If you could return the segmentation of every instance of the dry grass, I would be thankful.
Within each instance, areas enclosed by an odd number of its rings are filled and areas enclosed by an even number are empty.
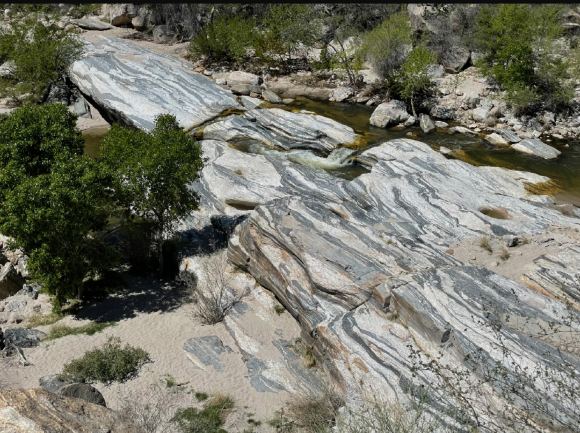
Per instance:
[[[63,325],[59,324],[52,326],[48,332],[47,339],[50,340],[59,338],[70,335],[80,335],[78,334],[92,335],[105,329],[116,324],[113,322],[92,322],[87,324],[76,327],[72,327],[67,325]]]
[[[499,257],[504,261],[508,260],[510,257],[510,253],[507,248],[503,247]]]
[[[27,322],[27,328],[34,328],[42,326],[50,325],[55,323],[65,316],[55,313],[51,313],[45,315],[37,314],[29,318]]]
[[[490,239],[488,236],[484,236],[480,238],[480,244],[479,242],[480,247],[489,252],[490,254],[493,253],[493,250]]]

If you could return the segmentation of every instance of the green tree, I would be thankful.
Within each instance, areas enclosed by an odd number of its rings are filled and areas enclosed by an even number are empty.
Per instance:
[[[479,13],[474,37],[476,46],[483,54],[483,58],[478,64],[484,73],[492,78],[507,92],[508,100],[518,111],[534,110],[542,107],[551,109],[555,109],[567,104],[573,96],[571,85],[567,85],[569,64],[566,56],[555,48],[554,42],[562,33],[562,28],[559,22],[560,7],[551,5],[540,6],[520,4],[503,4],[483,7]]]
[[[227,61],[240,62],[246,57],[248,49],[252,48],[254,44],[255,20],[238,16],[231,17],[225,16],[220,16],[205,26],[190,42],[190,52],[195,57],[202,55],[213,61]]]
[[[261,22],[261,30],[256,47],[258,55],[262,56],[270,60],[279,61],[285,61],[298,52],[301,47],[310,47],[320,38],[321,32],[320,22],[314,10],[311,5],[303,4],[282,4],[278,5],[271,5],[266,12]]]
[[[99,163],[82,155],[82,138],[75,126],[75,118],[61,103],[52,105],[26,106],[18,109],[0,121],[0,232],[13,238],[16,246],[23,248],[29,256],[29,269],[33,278],[42,283],[45,291],[53,296],[54,307],[57,312],[67,298],[80,295],[83,281],[87,277],[104,268],[112,256],[100,238],[99,233],[105,225],[111,204],[110,189],[110,176]]]
[[[159,259],[160,268],[163,272],[163,244],[174,229],[175,223],[198,206],[198,198],[188,185],[197,178],[202,167],[201,148],[191,135],[180,128],[174,116],[170,115],[161,115],[156,119],[155,128],[150,133],[114,125],[102,142],[102,157],[115,176],[115,190],[120,202],[124,205],[125,215],[131,218],[137,217],[150,223],[154,230],[154,239]]]
[[[423,45],[419,45],[412,50],[403,63],[398,71],[394,75],[394,86],[401,98],[410,104],[414,116],[417,116],[416,109],[416,105],[426,97],[432,89],[433,83],[428,73],[428,66],[436,62],[436,55]]]
[[[31,95],[29,99],[35,102],[42,102],[47,98],[50,86],[58,82],[63,82],[68,68],[82,53],[82,42],[75,36],[69,32],[53,24],[46,25],[32,18],[14,22],[11,26],[0,29],[0,60],[6,60],[14,62],[15,67],[12,77],[2,83],[5,89],[9,89],[13,96],[30,93]]]
[[[408,15],[404,12],[399,12],[390,16],[372,30],[363,36],[363,42],[359,50],[358,55],[370,62],[373,67],[377,72],[385,77],[389,77],[394,71],[400,67],[411,48],[412,38],[412,33]]]

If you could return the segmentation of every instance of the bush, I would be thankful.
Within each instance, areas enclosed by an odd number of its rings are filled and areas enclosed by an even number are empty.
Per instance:
[[[195,408],[179,409],[174,418],[180,429],[184,433],[226,433],[222,428],[228,411],[234,407],[234,403],[232,399],[226,396],[215,396],[205,404],[203,409],[199,410]]]
[[[386,19],[378,26],[363,36],[363,42],[359,50],[359,55],[368,61],[378,73],[385,77],[389,77],[394,71],[400,67],[411,48],[412,34],[408,16],[404,11],[393,15]]]
[[[321,395],[307,395],[296,398],[290,402],[288,409],[288,415],[296,425],[300,426],[305,433],[324,433],[332,431],[338,414],[338,410],[344,403],[341,398],[329,390],[325,390]]]
[[[190,44],[190,51],[193,57],[202,56],[202,55],[213,61],[221,61],[240,62],[246,57],[247,51],[254,46],[255,21],[252,19],[244,18],[239,16],[229,17],[222,16],[217,18],[202,29],[192,40]]]
[[[541,108],[550,109],[558,109],[568,104],[573,96],[572,88],[567,84],[569,63],[565,55],[556,49],[554,42],[561,34],[562,30],[558,17],[561,9],[557,6],[538,6],[519,4],[484,6],[478,15],[475,37],[475,44],[483,52],[483,58],[478,64],[486,75],[492,77],[507,94],[508,102],[519,112],[531,112]]]
[[[424,46],[420,45],[412,50],[401,66],[399,70],[394,73],[393,85],[401,99],[409,103],[412,109],[412,113],[416,118],[416,106],[430,95],[433,85],[431,79],[428,74],[428,67],[436,61],[436,56]]]
[[[30,93],[29,100],[36,102],[42,102],[46,100],[51,86],[58,82],[64,82],[68,67],[79,58],[82,52],[82,42],[72,34],[52,24],[46,25],[30,18],[16,22],[11,27],[0,30],[0,61],[13,61],[15,65],[14,76],[2,85],[7,88],[11,88],[9,92],[14,96]]]
[[[271,5],[267,11],[261,23],[261,33],[257,42],[257,54],[271,61],[286,61],[297,53],[301,47],[308,47],[313,45],[321,36],[321,28],[314,10],[311,5],[301,4],[282,4],[278,5]]]
[[[114,381],[123,382],[135,376],[142,365],[151,360],[149,356],[143,349],[131,347],[130,345],[121,346],[120,339],[111,337],[102,347],[88,352],[81,358],[77,359],[65,364],[61,376],[63,380],[88,383],[95,382],[110,383]]]

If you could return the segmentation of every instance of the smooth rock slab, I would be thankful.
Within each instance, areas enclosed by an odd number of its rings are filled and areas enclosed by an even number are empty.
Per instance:
[[[113,28],[110,24],[94,19],[88,18],[83,18],[81,19],[77,19],[71,20],[72,23],[83,29],[88,30],[93,30],[102,31],[107,30]]]
[[[242,108],[231,93],[217,85],[211,80],[203,75],[192,72],[190,65],[171,56],[166,56],[138,46],[122,39],[99,36],[94,43],[87,42],[83,58],[73,63],[69,70],[70,79],[109,120],[116,120],[148,131],[153,129],[155,117],[161,114],[174,114],[182,128],[190,129],[216,117],[225,110]]]
[[[339,146],[352,143],[356,140],[357,136],[353,129],[323,116],[303,112],[295,113],[277,108],[270,109],[256,109],[247,111],[244,115],[233,115],[204,127],[203,134],[204,139],[246,144],[253,143],[258,143],[271,148],[284,150],[295,149],[309,149],[328,153]]]
[[[541,140],[533,138],[529,139],[525,139],[519,142],[512,145],[511,147],[515,150],[520,152],[538,156],[545,159],[553,159],[558,157],[561,153],[559,150],[542,142]]]
[[[224,367],[223,363],[219,360],[221,355],[228,352],[232,352],[231,348],[224,345],[220,338],[216,336],[206,336],[193,338],[186,341],[183,348],[187,353],[188,357],[198,365],[210,366],[219,371],[223,371]]]

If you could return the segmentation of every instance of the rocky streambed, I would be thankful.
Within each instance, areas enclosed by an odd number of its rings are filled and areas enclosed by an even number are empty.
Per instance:
[[[482,147],[482,141],[441,131],[425,135],[416,130],[392,131],[359,126],[360,113],[330,115],[337,105],[322,113],[305,101],[294,101],[294,111],[273,107],[251,108],[212,81],[188,70],[183,64],[123,41],[104,39],[90,45],[85,58],[75,63],[69,74],[82,93],[109,118],[147,129],[157,113],[169,112],[201,139],[205,163],[200,180],[192,186],[201,196],[201,209],[183,222],[183,238],[192,240],[208,226],[230,234],[227,250],[229,260],[243,272],[249,288],[242,304],[224,321],[233,345],[242,355],[253,388],[262,393],[318,389],[320,380],[298,366],[275,326],[268,333],[264,324],[277,322],[270,295],[290,313],[330,380],[351,407],[373,398],[404,404],[420,399],[440,425],[475,424],[484,431],[526,431],[539,426],[547,431],[573,431],[580,421],[576,398],[580,383],[580,352],[576,344],[580,330],[580,211],[572,205],[564,206],[551,196],[538,194],[553,176],[569,192],[575,192],[574,164],[579,160],[575,147],[565,148],[559,160],[549,162],[508,151]],[[188,341],[183,348],[198,365],[219,369],[228,353],[215,338]],[[197,272],[195,255],[182,260],[183,272]],[[459,159],[510,167],[475,166]],[[447,146],[454,157],[444,156],[437,148]],[[355,160],[359,169],[343,168]],[[251,323],[260,323],[260,333]]]

